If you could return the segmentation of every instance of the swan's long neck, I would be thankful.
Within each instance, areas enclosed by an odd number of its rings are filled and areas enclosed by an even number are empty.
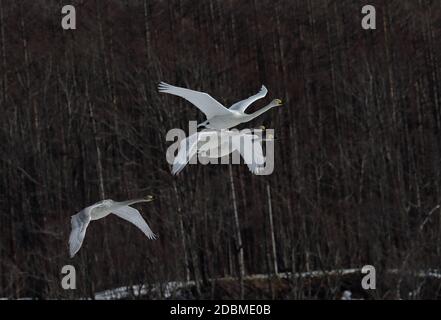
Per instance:
[[[116,204],[123,206],[129,205],[141,202],[149,202],[153,200],[151,199],[132,199],[130,200],[129,200],[121,202],[117,202]]]
[[[270,104],[253,113],[249,114],[246,115],[246,121],[249,121],[259,116],[264,113],[270,109],[274,107],[274,105],[272,104]]]

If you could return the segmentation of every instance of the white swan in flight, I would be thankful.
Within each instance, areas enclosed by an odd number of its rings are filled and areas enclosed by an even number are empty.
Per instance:
[[[199,125],[198,127],[203,126],[210,129],[222,130],[223,129],[228,129],[251,120],[255,118],[274,107],[282,105],[282,101],[279,99],[272,100],[268,105],[253,113],[249,114],[245,113],[246,109],[254,102],[259,99],[265,97],[268,91],[265,86],[262,86],[260,91],[256,94],[244,100],[238,102],[234,104],[228,109],[212,97],[209,94],[171,85],[164,82],[161,82],[158,87],[159,92],[171,94],[179,96],[187,100],[196,106],[201,111],[205,114],[207,120]]]
[[[198,154],[202,154],[209,159],[220,158],[237,150],[239,152],[252,173],[257,174],[263,170],[263,166],[265,162],[261,141],[272,140],[272,136],[265,139],[263,139],[257,135],[253,134],[227,130],[216,131],[210,130],[195,133],[181,141],[178,153],[174,160],[171,174],[175,175],[182,171],[192,157]]]
[[[72,228],[69,239],[70,255],[72,257],[80,250],[86,233],[86,230],[91,220],[97,220],[103,218],[112,213],[132,223],[137,227],[150,239],[156,239],[156,235],[152,231],[143,218],[138,210],[129,206],[132,204],[143,202],[149,202],[153,200],[153,196],[147,196],[146,199],[135,199],[121,202],[117,202],[110,199],[100,201],[88,207],[87,207],[71,217],[71,228]]]

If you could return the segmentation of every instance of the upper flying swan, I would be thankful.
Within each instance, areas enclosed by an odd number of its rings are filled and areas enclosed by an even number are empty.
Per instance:
[[[207,120],[199,125],[211,129],[221,130],[231,128],[241,123],[247,122],[255,118],[274,107],[282,105],[282,102],[279,98],[272,101],[265,107],[253,113],[249,114],[245,113],[245,111],[253,102],[266,96],[268,91],[265,86],[262,86],[260,91],[256,94],[244,100],[238,102],[234,104],[228,109],[209,95],[209,94],[175,86],[162,82],[158,86],[158,91],[179,96],[187,100],[196,106],[201,111],[205,114]]]

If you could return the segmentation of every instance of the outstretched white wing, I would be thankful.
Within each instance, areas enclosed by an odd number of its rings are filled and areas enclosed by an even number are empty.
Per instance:
[[[159,93],[160,92],[171,94],[179,96],[187,100],[196,106],[199,110],[203,112],[208,119],[220,115],[229,115],[232,113],[216,100],[212,97],[209,94],[171,85],[163,82],[161,82],[158,86]]]
[[[180,146],[178,153],[173,162],[172,174],[175,175],[182,171],[191,158],[195,155],[197,151],[197,147],[198,137],[199,133],[195,133],[190,136],[186,138],[181,141]]]
[[[186,138],[181,141],[178,153],[174,160],[172,170],[172,174],[175,175],[182,171],[187,164],[198,151],[198,141],[206,141],[207,137],[217,135],[217,132],[213,131],[207,131],[205,132],[197,132]]]
[[[127,206],[121,206],[117,205],[116,207],[111,209],[113,213],[121,218],[126,220],[130,222],[136,226],[150,239],[156,239],[156,236],[152,231],[137,209]]]
[[[262,147],[259,141],[255,141],[257,137],[256,135],[244,134],[233,137],[232,141],[232,145],[233,149],[239,151],[245,162],[248,166],[250,170],[253,174],[259,173],[263,168],[265,161],[265,156],[264,158]]]
[[[88,207],[71,217],[71,228],[72,228],[69,239],[70,255],[72,257],[78,252],[82,245],[85,235],[86,231],[91,219],[90,213],[91,207]]]
[[[234,111],[245,112],[245,111],[251,104],[257,100],[265,97],[268,91],[266,87],[263,84],[260,90],[260,91],[256,94],[244,100],[238,102],[232,105],[229,109]]]

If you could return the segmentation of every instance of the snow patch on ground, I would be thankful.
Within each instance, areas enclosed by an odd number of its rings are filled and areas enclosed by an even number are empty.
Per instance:
[[[127,287],[121,287],[114,289],[106,290],[95,294],[95,299],[100,300],[123,299],[135,296],[136,297],[144,296],[150,294],[159,295],[166,299],[171,298],[176,291],[187,287],[195,285],[195,281],[190,281],[186,282],[180,281],[173,281],[168,283],[158,284],[155,286],[148,287],[144,285],[135,285]],[[320,270],[307,272],[293,273],[289,272],[277,274],[277,278],[288,279],[318,278],[326,276],[338,276],[359,273],[361,273],[361,268],[351,268],[349,269],[341,269],[325,271]],[[427,270],[429,271],[407,272],[409,275],[424,278],[434,278],[441,279],[441,270]],[[276,275],[262,274],[256,274],[252,275],[244,276],[244,280],[266,280]],[[236,277],[221,277],[223,278],[210,279],[210,281],[221,281],[236,280]],[[391,269],[386,271],[387,273],[396,274],[400,273],[400,269]]]
[[[150,286],[144,285],[139,285],[125,286],[98,292],[94,295],[94,299],[99,300],[113,300],[124,299],[134,297],[140,297],[148,295],[159,296],[166,299],[172,298],[177,291],[183,289],[196,285],[195,281],[172,281],[164,283],[158,283]],[[349,269],[341,269],[324,271],[320,270],[305,272],[292,273],[290,272],[280,273],[276,275],[262,274],[246,275],[243,280],[267,280],[270,278],[277,277],[283,279],[291,279],[318,278],[328,276],[338,276],[359,273],[361,273],[361,268],[351,268]],[[432,270],[411,272],[410,270],[406,272],[407,275],[421,278],[432,278],[441,279],[441,270],[434,269]],[[210,281],[232,281],[237,280],[237,277],[224,277],[220,278],[210,279]],[[401,269],[390,269],[385,272],[392,274],[397,274],[401,273]],[[32,298],[24,297],[26,298],[19,298],[19,300],[32,300]],[[0,297],[0,300],[9,300],[9,298],[4,297]]]
[[[158,284],[155,286],[148,287],[144,285],[135,285],[127,287],[121,287],[114,289],[107,290],[100,292],[96,293],[94,298],[97,300],[124,299],[126,298],[136,296],[134,297],[144,296],[148,294],[159,295],[159,294],[166,299],[172,297],[176,290],[189,286],[195,285],[195,281],[184,282],[176,281],[172,281],[164,284]]]

